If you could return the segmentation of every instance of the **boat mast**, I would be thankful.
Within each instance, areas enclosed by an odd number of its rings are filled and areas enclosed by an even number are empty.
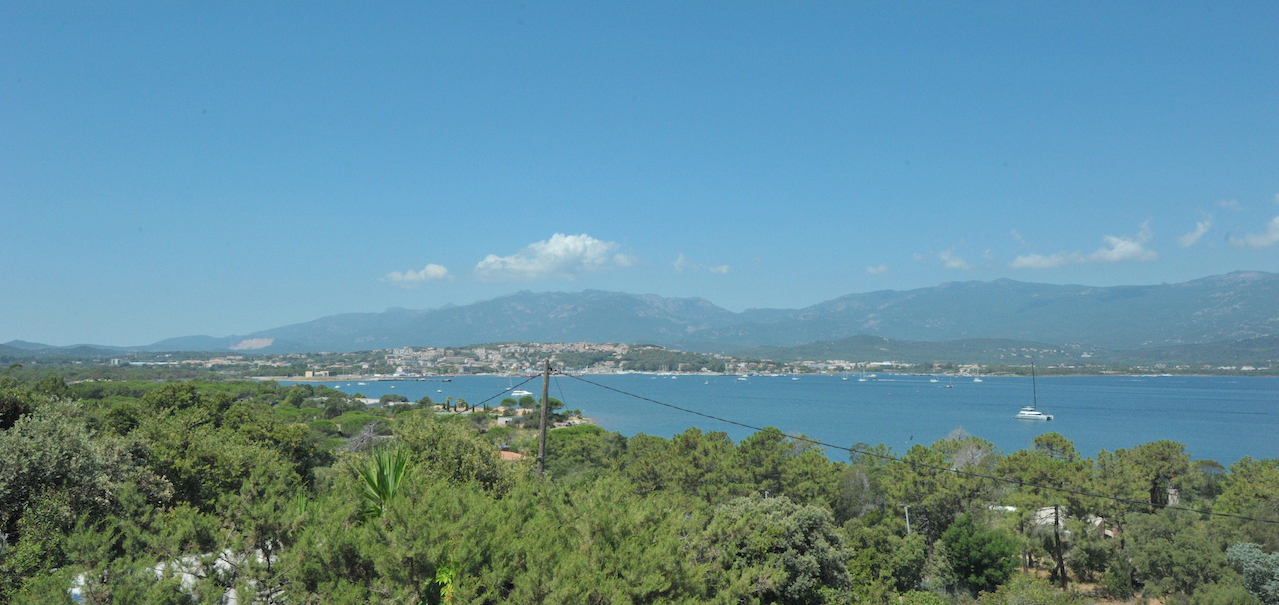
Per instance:
[[[1035,370],[1033,360],[1031,361],[1032,377],[1032,407],[1037,410],[1037,390],[1035,380]]]

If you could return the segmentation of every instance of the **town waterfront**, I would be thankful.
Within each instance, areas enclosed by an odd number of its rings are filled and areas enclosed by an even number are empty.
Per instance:
[[[1184,444],[1194,459],[1211,459],[1228,465],[1247,455],[1256,458],[1279,457],[1279,377],[1121,376],[1040,377],[1037,382],[1038,408],[1055,417],[1049,422],[1012,419],[1021,406],[1032,404],[1032,380],[1024,377],[974,377],[882,374],[861,383],[856,375],[753,376],[744,381],[731,376],[623,374],[552,377],[549,394],[594,419],[600,426],[630,436],[641,432],[666,438],[695,426],[705,431],[726,431],[735,441],[751,434],[751,430],[668,408],[583,382],[588,381],[665,403],[755,426],[772,426],[838,445],[885,443],[900,453],[916,443],[928,444],[958,429],[991,441],[1005,453],[1025,448],[1037,434],[1057,431],[1073,441],[1084,456],[1166,438]],[[542,380],[491,376],[458,376],[448,382],[394,381],[324,383],[348,393],[376,397],[392,392],[415,401],[426,395],[439,402],[450,396],[476,404],[492,397],[491,406],[510,394],[508,388],[529,390],[540,396]],[[847,459],[843,452],[828,451],[833,460]]]

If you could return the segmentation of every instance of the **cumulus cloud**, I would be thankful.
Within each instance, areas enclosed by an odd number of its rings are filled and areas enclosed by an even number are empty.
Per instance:
[[[1279,243],[1279,216],[1277,216],[1268,223],[1266,232],[1257,234],[1248,234],[1240,238],[1230,237],[1229,242],[1235,247],[1258,248],[1264,248]]]
[[[1079,253],[1073,253],[1059,252],[1049,256],[1037,254],[1029,254],[1016,257],[1010,265],[1011,268],[1042,269],[1046,269],[1055,268],[1083,261],[1083,256]]]
[[[1206,234],[1212,225],[1211,216],[1203,221],[1197,221],[1195,229],[1179,237],[1177,241],[1178,245],[1183,248],[1187,248],[1192,246],[1199,241],[1202,236]]]
[[[450,280],[454,279],[446,267],[433,263],[427,265],[419,271],[409,271],[403,272],[395,271],[388,274],[382,279],[402,287],[411,288],[416,287],[427,281]]]
[[[882,264],[875,266],[867,266],[865,272],[869,275],[883,275],[887,273],[888,269],[886,265]]]
[[[693,266],[682,253],[679,253],[677,258],[673,265],[674,269],[676,273],[683,273],[693,268]]]
[[[974,268],[971,264],[967,263],[963,258],[955,254],[953,248],[940,253],[938,256],[946,269],[961,270],[969,270]]]
[[[1041,269],[1049,269],[1077,263],[1113,263],[1127,261],[1149,262],[1158,259],[1158,254],[1144,246],[1152,237],[1148,222],[1142,224],[1139,233],[1134,237],[1103,236],[1104,245],[1088,255],[1078,252],[1061,252],[1048,256],[1033,254],[1019,256],[1010,264],[1010,268]]]
[[[728,273],[730,269],[729,265],[708,266],[695,263],[688,260],[683,253],[679,253],[676,260],[672,265],[676,273],[695,272],[705,270],[711,273],[722,274]]]
[[[1143,245],[1150,240],[1152,236],[1148,222],[1142,224],[1140,232],[1136,237],[1130,238],[1111,236],[1104,236],[1105,245],[1087,257],[1087,261],[1112,263],[1132,260],[1144,262],[1156,260],[1159,256],[1154,251],[1146,249]]]
[[[548,240],[532,243],[514,255],[502,257],[490,254],[477,264],[474,271],[479,279],[487,281],[514,281],[544,278],[561,279],[571,279],[578,275],[613,267],[624,267],[633,265],[635,261],[631,256],[613,253],[619,247],[617,243],[598,240],[585,234],[567,235],[556,233]]]

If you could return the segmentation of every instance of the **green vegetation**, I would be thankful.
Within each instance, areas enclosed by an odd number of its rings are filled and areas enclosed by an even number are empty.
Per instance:
[[[49,375],[23,379],[5,376],[0,385],[0,602],[67,603],[73,585],[85,603],[215,603],[233,589],[241,603],[666,603],[1079,604],[1089,601],[1073,582],[1090,582],[1091,597],[1163,598],[1170,603],[1279,603],[1279,528],[1276,524],[1176,510],[1171,499],[1194,508],[1268,519],[1279,518],[1279,460],[1246,458],[1229,467],[1190,459],[1179,444],[1163,441],[1084,458],[1059,434],[1040,435],[1025,450],[1004,454],[980,438],[959,434],[897,454],[885,446],[859,445],[847,462],[836,462],[807,442],[767,428],[736,443],[723,433],[690,429],[669,439],[640,434],[629,438],[589,425],[558,429],[548,435],[546,475],[533,473],[536,439],[531,429],[496,425],[497,416],[451,400],[449,414],[427,400],[368,409],[340,392],[322,387],[222,381],[66,383]],[[497,444],[526,455],[522,461],[502,461]]]
[[[631,371],[646,371],[650,372],[661,371],[695,372],[700,371],[721,372],[725,371],[725,362],[721,359],[717,359],[706,355],[668,350],[660,347],[650,346],[637,346],[631,348],[622,358],[622,368]]]

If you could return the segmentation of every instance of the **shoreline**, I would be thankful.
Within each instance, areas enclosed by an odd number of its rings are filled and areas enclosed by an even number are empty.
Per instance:
[[[250,376],[243,379],[261,382],[268,381],[317,384],[332,382],[451,382],[455,379],[481,377],[506,378],[527,377],[523,375],[493,374],[445,375],[439,378],[412,376],[346,375],[324,377],[291,376],[287,377],[263,376]],[[1170,377],[1272,378],[1279,377],[1279,373],[1266,372],[1242,373],[1138,373],[1117,372],[1075,373],[1041,372],[1037,374],[1039,378],[1072,377],[1161,378]],[[635,375],[680,378],[737,378],[739,374],[721,374],[632,371],[628,372],[581,372],[577,375],[602,376],[616,376]],[[904,376],[927,376],[951,379],[994,378],[1018,377],[1029,378],[1031,374],[1007,373],[975,374],[960,374],[879,371],[881,375]],[[797,378],[844,377],[841,373],[809,373],[805,374],[751,374],[748,378]]]

